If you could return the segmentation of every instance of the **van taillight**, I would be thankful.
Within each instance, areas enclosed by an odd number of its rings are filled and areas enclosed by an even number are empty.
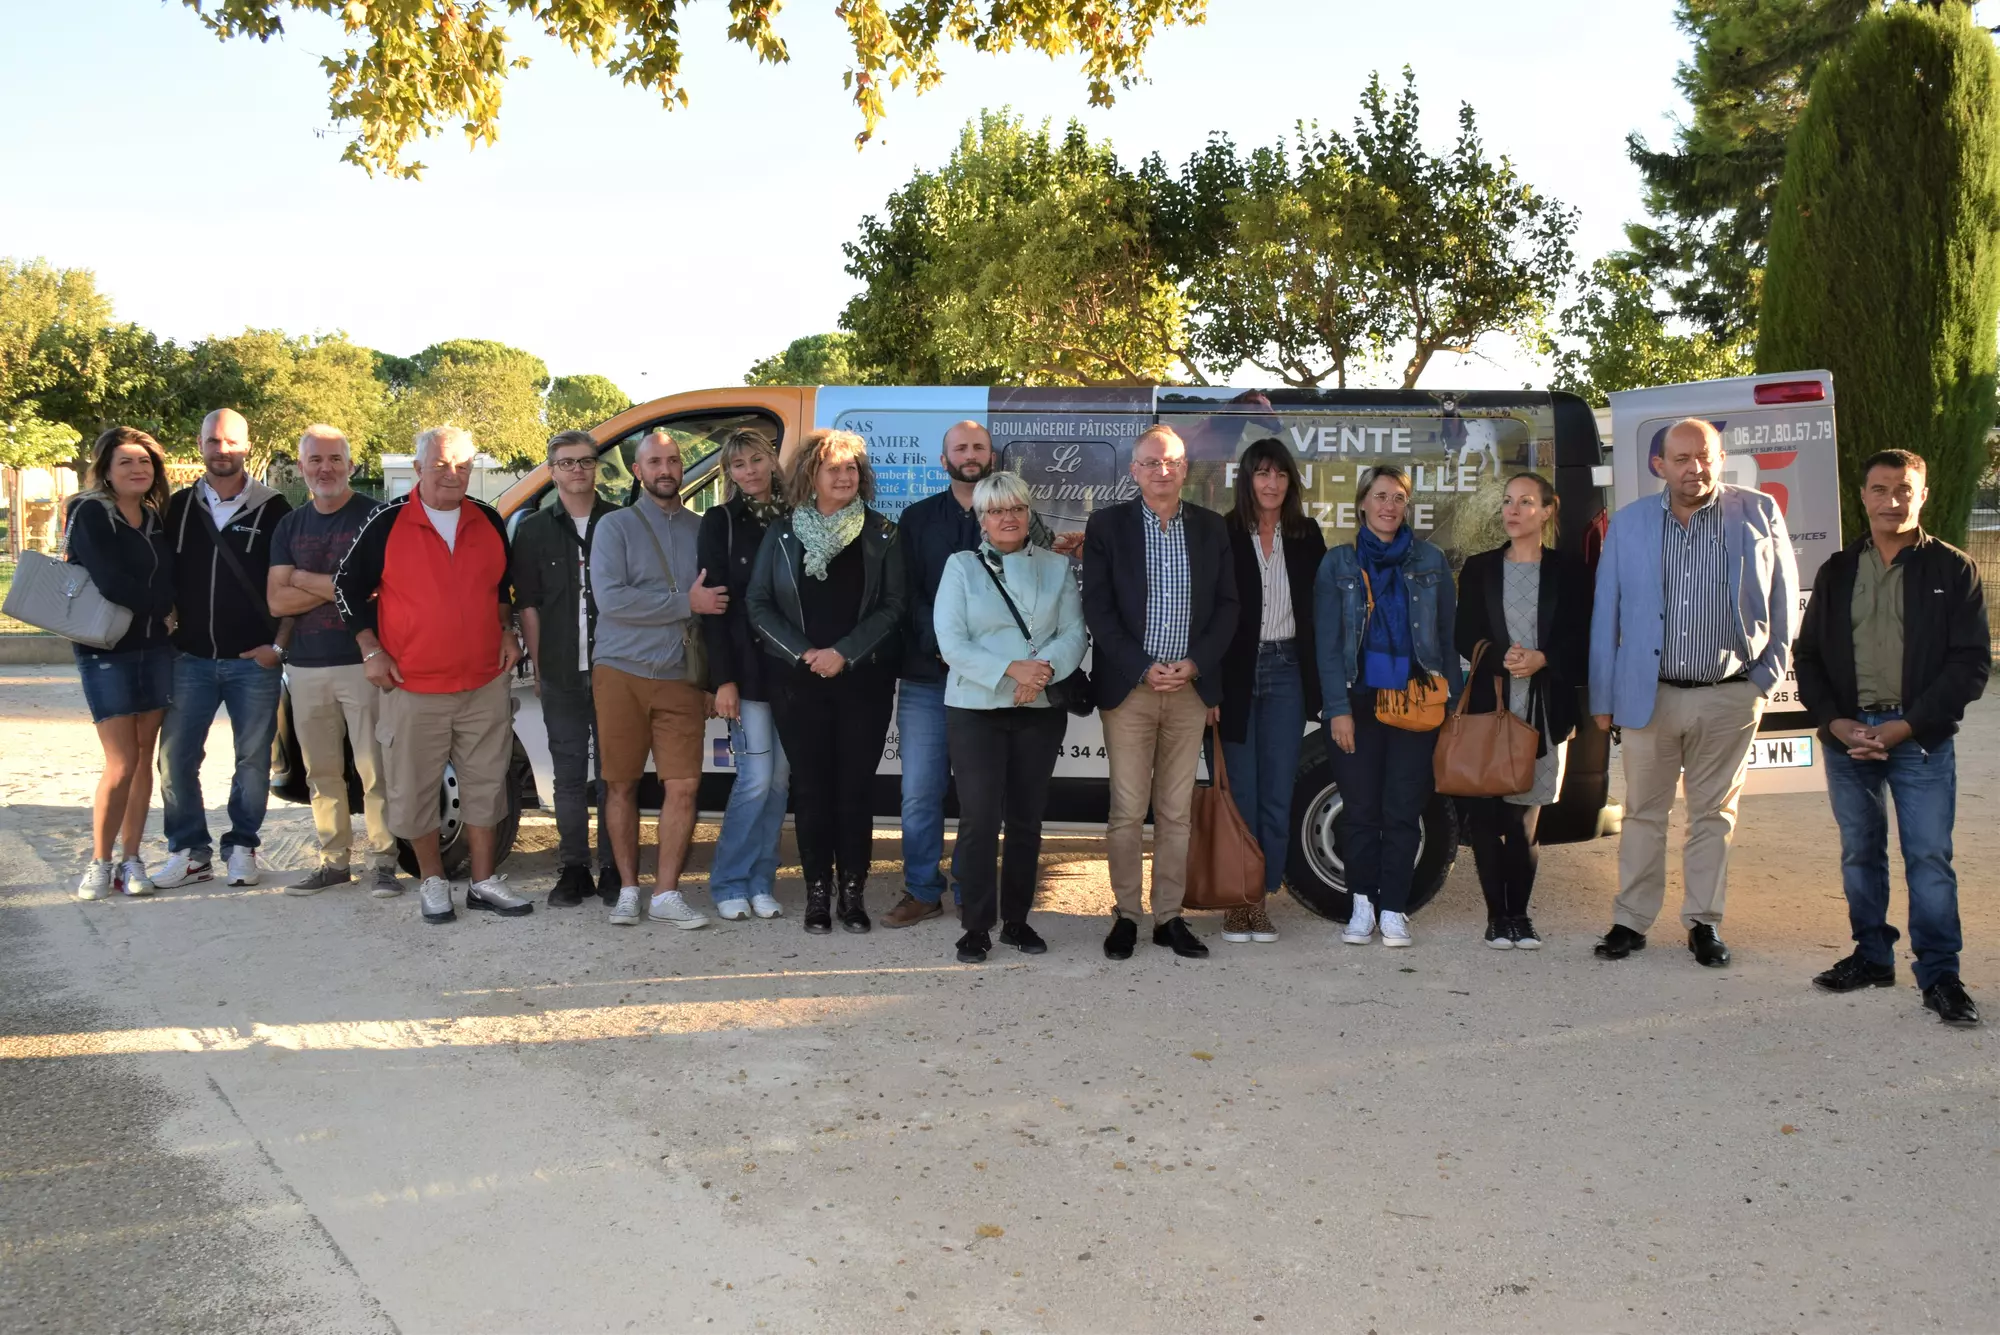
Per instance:
[[[1754,401],[1758,404],[1791,404],[1823,401],[1825,394],[1823,382],[1815,380],[1773,382],[1757,385],[1754,389]]]

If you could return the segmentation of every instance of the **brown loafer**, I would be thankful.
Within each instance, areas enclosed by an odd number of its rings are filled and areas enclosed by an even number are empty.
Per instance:
[[[905,928],[925,920],[942,916],[943,911],[940,903],[927,903],[907,893],[880,919],[880,925],[886,928]]]

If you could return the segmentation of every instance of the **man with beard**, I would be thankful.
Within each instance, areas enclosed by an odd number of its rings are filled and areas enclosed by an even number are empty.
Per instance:
[[[643,495],[630,507],[600,519],[590,553],[590,587],[597,610],[592,676],[610,840],[621,889],[608,921],[617,926],[640,923],[638,790],[649,751],[664,791],[657,829],[657,878],[646,916],[685,929],[705,927],[709,918],[685,902],[677,886],[693,830],[708,702],[704,683],[690,678],[687,649],[700,633],[695,615],[718,615],[728,608],[727,589],[707,587],[697,551],[700,521],[684,504],[680,492],[684,468],[678,445],[668,432],[656,429],[641,442],[634,464]]]
[[[249,433],[244,417],[231,409],[217,409],[202,419],[199,443],[204,477],[170,497],[165,525],[175,550],[176,656],[171,702],[164,720],[159,757],[165,830],[170,856],[153,881],[162,889],[207,880],[213,875],[211,845],[199,775],[209,731],[219,708],[228,708],[234,744],[234,765],[228,801],[229,828],[221,840],[230,885],[254,885],[260,877],[255,855],[268,802],[270,754],[280,688],[281,635],[265,598],[273,532],[291,507],[281,494],[248,476]]]
[[[908,607],[896,715],[901,771],[901,810],[905,895],[880,921],[887,928],[902,928],[941,915],[945,879],[941,871],[945,797],[950,778],[945,698],[947,668],[939,653],[933,621],[935,597],[948,559],[957,552],[977,550],[982,533],[973,506],[973,488],[997,466],[989,432],[978,422],[966,419],[946,429],[940,461],[951,482],[947,489],[908,506],[897,521],[907,577]],[[1081,534],[1056,540],[1038,516],[1032,519],[1029,542],[1067,554],[1081,544]]]
[[[382,693],[367,680],[361,649],[334,606],[334,574],[379,502],[350,488],[353,467],[347,437],[334,426],[316,425],[307,428],[299,441],[298,464],[310,490],[310,503],[284,516],[273,537],[266,593],[272,614],[296,619],[287,653],[291,714],[308,780],[320,854],[318,868],[285,888],[288,895],[305,896],[351,880],[352,827],[345,767],[345,750],[351,746],[356,774],[362,786],[371,894],[390,899],[402,893],[395,869],[395,843],[387,824],[381,754],[376,734]]]

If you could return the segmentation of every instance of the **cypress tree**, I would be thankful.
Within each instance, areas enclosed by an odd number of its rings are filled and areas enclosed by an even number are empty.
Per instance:
[[[1790,138],[1772,226],[1757,351],[1760,372],[1828,368],[1836,380],[1843,528],[1850,537],[1866,530],[1859,498],[1861,460],[1884,448],[1912,449],[1927,459],[1932,496],[1925,527],[1949,541],[1962,544],[1995,405],[1996,321],[2000,321],[2000,54],[1962,2],[1905,3],[1863,20],[1850,46],[1822,66],[1812,83],[1807,107]]]

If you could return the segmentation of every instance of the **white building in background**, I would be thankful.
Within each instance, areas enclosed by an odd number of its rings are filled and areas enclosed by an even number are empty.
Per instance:
[[[468,492],[475,500],[493,502],[524,474],[504,469],[498,460],[482,451],[475,456]],[[394,499],[414,490],[416,475],[414,454],[385,454],[380,457],[383,482],[383,500]]]

